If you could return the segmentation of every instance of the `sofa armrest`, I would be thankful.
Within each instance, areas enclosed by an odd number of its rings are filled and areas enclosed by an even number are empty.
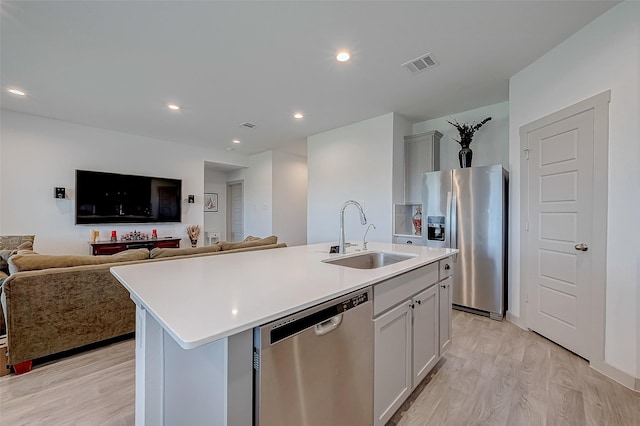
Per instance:
[[[20,272],[12,275],[4,282],[2,294],[7,323],[8,357],[10,365],[72,349],[111,338],[130,333],[135,331],[135,305],[131,300],[128,292],[111,274],[109,268],[116,264],[105,264]],[[123,262],[118,265],[143,262]]]

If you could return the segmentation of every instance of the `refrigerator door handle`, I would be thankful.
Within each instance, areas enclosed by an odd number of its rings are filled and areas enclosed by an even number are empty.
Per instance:
[[[450,214],[451,214],[450,218],[451,228],[451,248],[458,249],[457,226],[457,200],[456,193],[452,191],[451,196],[451,210]]]
[[[445,216],[446,214],[445,223],[446,229],[446,233],[445,238],[448,240],[446,244],[447,248],[452,248],[452,231],[451,233],[452,227],[451,213],[452,203],[452,197],[453,193],[449,191],[447,192],[446,209]]]

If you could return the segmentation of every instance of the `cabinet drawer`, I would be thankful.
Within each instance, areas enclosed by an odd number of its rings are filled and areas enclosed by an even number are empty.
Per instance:
[[[453,260],[450,256],[449,258],[442,260],[439,261],[439,280],[441,280],[450,276],[452,276],[453,272],[453,264],[454,266]]]
[[[375,316],[420,292],[438,281],[438,271],[439,267],[437,262],[416,269],[373,286],[374,298],[374,310],[373,315]]]
[[[422,239],[421,237],[399,236],[394,236],[394,243],[399,244],[417,245],[421,246],[422,244]]]

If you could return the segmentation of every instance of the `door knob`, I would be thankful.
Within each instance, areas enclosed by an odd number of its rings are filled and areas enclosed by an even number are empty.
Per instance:
[[[574,246],[575,250],[582,251],[588,251],[588,245],[583,243],[582,243]]]

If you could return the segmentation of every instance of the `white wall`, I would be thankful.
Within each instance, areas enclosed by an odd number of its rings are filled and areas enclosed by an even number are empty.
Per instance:
[[[535,62],[510,79],[510,168],[511,172],[510,245],[511,259],[509,305],[514,315],[519,315],[520,283],[519,247],[520,207],[519,189],[520,185],[519,130],[523,125],[607,90],[611,90],[609,133],[607,251],[606,333],[605,362],[637,378],[640,371],[639,314],[640,302],[637,270],[638,254],[637,241],[639,233],[637,224],[640,217],[639,197],[638,154],[640,103],[639,77],[640,65],[640,2],[624,2],[611,9]]]
[[[244,180],[244,223],[245,237],[249,235],[261,237],[272,235],[277,235],[279,241],[291,246],[296,245],[306,244],[307,215],[306,211],[307,181],[306,158],[278,151],[268,151],[249,157],[249,168],[234,171],[227,174],[227,181]]]
[[[490,121],[486,123],[475,133],[471,147],[473,153],[472,166],[480,166],[502,164],[505,169],[509,170],[509,102],[503,102],[471,110],[414,124],[412,134],[416,134],[436,130],[443,134],[440,143],[440,170],[449,170],[460,167],[458,156],[460,145],[452,139],[459,139],[459,134],[456,128],[447,122],[454,119],[461,123],[479,122],[488,117],[493,117]]]
[[[412,123],[398,114],[394,114],[393,135],[393,181],[392,198],[394,204],[400,204],[405,202],[405,142],[404,137],[413,134],[412,127]]]
[[[218,212],[204,212],[204,226],[203,231],[211,231],[220,233],[220,241],[226,241],[227,198],[226,195],[226,187],[227,177],[226,173],[217,170],[213,170],[205,166],[204,177],[204,193],[218,193]]]
[[[307,244],[307,161],[305,157],[278,151],[272,151],[273,169],[273,233],[279,237],[279,242],[285,242],[290,246]]]
[[[308,215],[307,236],[309,243],[328,242],[338,243],[339,235],[340,209],[344,202],[351,199],[362,203],[369,223],[375,224],[377,229],[371,229],[368,235],[368,241],[391,242],[392,228],[392,208],[394,136],[394,112],[385,115],[308,137]],[[345,210],[345,237],[347,241],[361,244],[366,227],[361,225],[357,211],[352,205]]]
[[[249,161],[249,167],[228,174],[227,181],[243,180],[244,212],[244,236],[248,236],[265,237],[273,234],[272,219],[272,193],[273,189],[272,168],[272,150],[262,153],[250,156]]]
[[[87,254],[90,229],[97,229],[106,234],[114,228],[119,234],[135,230],[149,232],[156,227],[160,236],[177,236],[183,238],[182,247],[190,246],[184,227],[191,224],[203,224],[204,161],[208,161],[247,166],[248,158],[240,154],[201,148],[101,129],[4,110],[1,116],[0,135],[2,139],[0,205],[1,215],[0,234],[36,234],[35,250],[42,253],[61,254]],[[115,225],[74,225],[75,169],[158,176],[182,179],[182,224]],[[68,200],[53,199],[54,186],[67,187]],[[187,204],[186,198],[188,194],[196,195],[196,204]]]

